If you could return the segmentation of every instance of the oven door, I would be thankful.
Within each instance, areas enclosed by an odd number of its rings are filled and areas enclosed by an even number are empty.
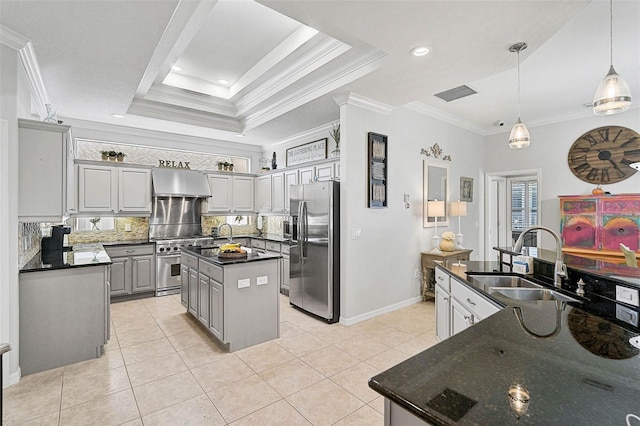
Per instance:
[[[156,259],[157,271],[157,277],[156,296],[161,296],[180,293],[181,280],[180,261],[180,254],[173,254],[171,255],[158,255]]]

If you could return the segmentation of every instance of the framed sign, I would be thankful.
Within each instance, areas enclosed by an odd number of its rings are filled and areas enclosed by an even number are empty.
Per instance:
[[[307,143],[296,147],[287,149],[286,154],[286,165],[287,167],[306,163],[312,161],[326,159],[327,157],[327,137],[316,141]]]
[[[473,178],[461,177],[460,180],[460,201],[473,202]]]
[[[388,206],[387,199],[387,143],[388,137],[384,135],[368,132],[368,208],[384,208]]]

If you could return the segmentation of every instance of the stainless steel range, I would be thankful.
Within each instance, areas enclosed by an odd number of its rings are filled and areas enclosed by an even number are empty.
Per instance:
[[[182,247],[201,246],[213,246],[214,242],[214,238],[201,236],[193,236],[188,238],[180,238],[156,239],[156,257],[157,273],[156,296],[161,296],[180,293],[181,280],[180,265],[180,255]]]
[[[202,173],[188,170],[164,169],[152,169],[154,193],[152,211],[149,221],[149,238],[156,243],[156,265],[157,271],[156,296],[180,293],[180,252],[182,247],[193,246],[213,245],[213,238],[201,235],[201,223],[202,201],[206,198],[211,196],[206,176]]]

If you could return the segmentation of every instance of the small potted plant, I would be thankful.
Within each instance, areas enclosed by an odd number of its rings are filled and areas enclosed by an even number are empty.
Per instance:
[[[341,135],[340,132],[340,124],[338,123],[333,125],[331,132],[330,133],[331,138],[333,139],[336,145],[336,146],[335,150],[331,152],[331,157],[335,158],[340,156],[340,146],[339,148]]]
[[[103,150],[104,151],[100,151],[102,160],[105,161],[107,161],[109,158],[109,151]]]
[[[234,165],[233,163],[229,163],[229,171],[233,171],[234,169]]]
[[[221,161],[217,162],[217,166],[219,171],[222,171],[224,167],[224,162],[219,162]]]
[[[229,169],[230,163],[225,161],[223,164],[225,172],[226,171],[230,170]]]
[[[116,156],[118,162],[122,162],[123,161],[125,156],[127,155],[121,152],[118,152]]]
[[[117,159],[117,152],[115,151],[109,151],[108,154],[109,160],[112,161],[116,161]]]

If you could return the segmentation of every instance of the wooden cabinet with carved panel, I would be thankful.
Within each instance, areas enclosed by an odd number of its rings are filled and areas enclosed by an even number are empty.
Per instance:
[[[451,252],[422,252],[421,255],[422,281],[422,292],[423,300],[435,297],[435,281],[434,272],[436,264],[435,261],[443,262],[449,264],[459,261],[469,260],[470,253],[474,250],[471,249],[465,249]]]

